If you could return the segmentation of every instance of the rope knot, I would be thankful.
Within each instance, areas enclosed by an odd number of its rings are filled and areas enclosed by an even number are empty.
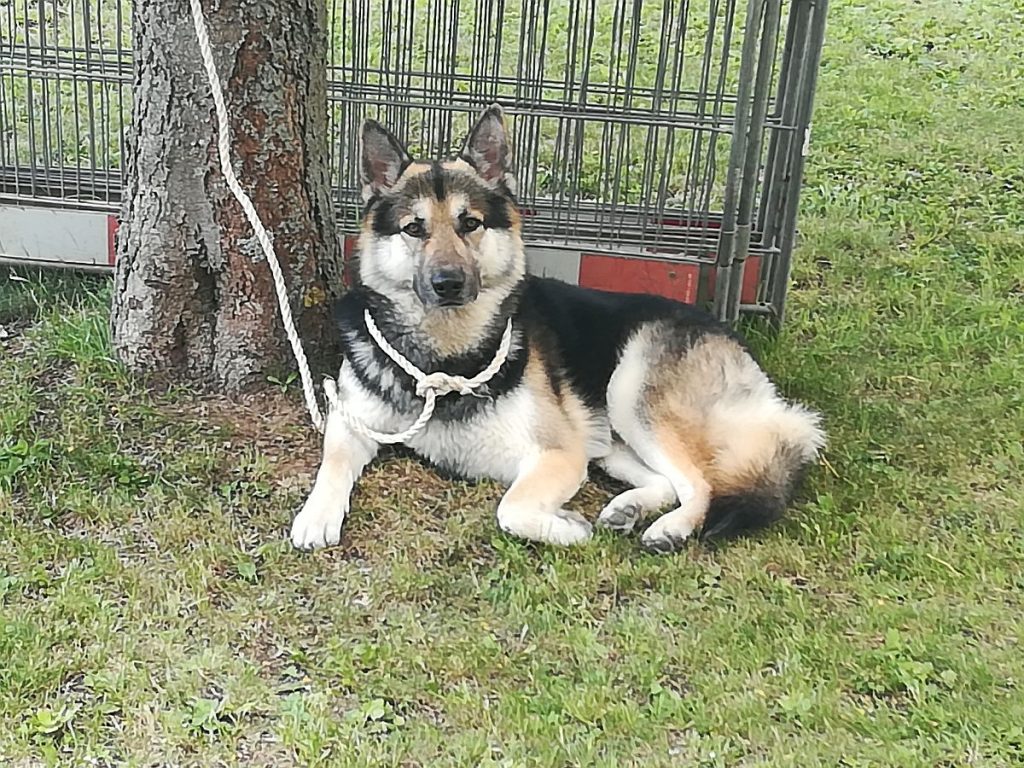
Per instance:
[[[441,372],[435,372],[426,375],[419,379],[416,386],[416,392],[419,397],[426,397],[426,392],[432,390],[439,397],[452,392],[456,392],[463,396],[474,394],[474,389],[481,383],[475,383],[463,376],[451,375]]]
[[[364,310],[364,319],[368,333],[380,350],[416,382],[416,395],[424,399],[422,412],[415,422],[403,432],[392,434],[381,433],[371,429],[338,401],[337,390],[333,381],[325,382],[325,393],[332,407],[336,408],[345,420],[355,431],[376,442],[390,444],[406,442],[421,431],[433,415],[437,397],[454,392],[464,396],[468,395],[481,396],[476,391],[496,375],[510,354],[512,342],[512,319],[509,318],[493,360],[483,371],[471,378],[439,371],[427,374],[422,371],[391,345],[379,330],[369,311]]]

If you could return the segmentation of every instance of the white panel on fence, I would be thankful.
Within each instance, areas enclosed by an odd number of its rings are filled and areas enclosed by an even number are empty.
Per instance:
[[[532,274],[544,277],[550,277],[574,284],[578,283],[581,253],[577,251],[563,249],[536,247],[531,245],[527,247],[527,270]]]
[[[108,214],[98,212],[86,212],[0,204],[0,260],[20,262],[52,263],[90,267],[109,267],[110,235]]]

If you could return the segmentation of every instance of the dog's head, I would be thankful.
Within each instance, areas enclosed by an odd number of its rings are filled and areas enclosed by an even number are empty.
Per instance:
[[[359,278],[364,285],[388,297],[423,308],[424,312],[446,312],[486,297],[506,296],[525,273],[520,219],[512,193],[511,156],[502,108],[493,105],[481,114],[457,159],[443,162],[413,160],[401,142],[376,121],[369,121],[363,126],[361,168],[365,209],[360,241]]]

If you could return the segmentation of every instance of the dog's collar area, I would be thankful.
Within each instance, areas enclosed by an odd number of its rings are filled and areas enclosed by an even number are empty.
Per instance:
[[[423,409],[418,419],[403,433],[383,433],[370,429],[356,416],[347,410],[338,398],[336,381],[329,378],[325,379],[324,389],[331,408],[339,412],[353,429],[364,436],[381,444],[393,444],[406,442],[423,429],[432,417],[438,397],[454,392],[464,396],[477,394],[476,390],[491,380],[503,366],[509,355],[511,348],[513,327],[512,318],[509,318],[494,358],[484,370],[472,377],[453,375],[440,371],[424,373],[389,343],[378,328],[368,308],[364,313],[364,319],[368,333],[377,345],[387,356],[416,382],[416,394],[424,399]]]

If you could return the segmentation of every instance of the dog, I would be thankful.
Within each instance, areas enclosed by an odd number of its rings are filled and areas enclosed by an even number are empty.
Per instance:
[[[406,429],[422,411],[414,380],[387,357],[369,335],[363,312],[368,311],[386,340],[422,371],[473,377],[492,362],[509,318],[513,326],[510,353],[496,375],[473,395],[450,393],[438,397],[433,418],[406,445],[443,470],[468,479],[490,478],[508,486],[495,511],[499,528],[508,534],[554,545],[577,545],[592,538],[592,523],[564,506],[578,492],[592,462],[630,487],[606,504],[596,524],[627,533],[647,514],[662,513],[641,535],[642,546],[655,553],[671,553],[692,537],[722,537],[765,526],[782,516],[806,467],[815,462],[826,441],[818,412],[784,400],[738,336],[698,308],[657,296],[596,291],[528,274],[504,114],[497,104],[482,112],[457,159],[416,162],[396,137],[374,120],[363,126],[361,169],[365,206],[355,262],[354,286],[333,307],[344,355],[337,386],[344,406],[372,429],[392,432]],[[352,429],[336,410],[327,415],[322,459],[313,488],[291,527],[291,541],[299,549],[338,544],[355,483],[380,446]]]

